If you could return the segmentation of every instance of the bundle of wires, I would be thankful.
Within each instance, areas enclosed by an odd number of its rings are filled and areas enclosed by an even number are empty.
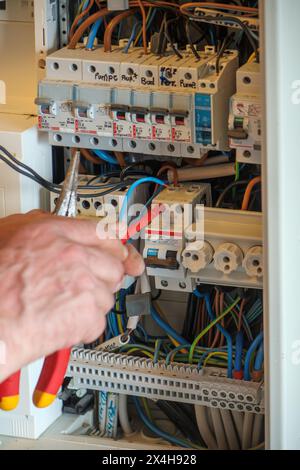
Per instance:
[[[24,176],[32,180],[44,188],[53,193],[60,194],[61,186],[48,181],[27,165],[20,161],[15,157],[4,147],[0,145],[0,160],[2,161],[15,171]],[[89,198],[100,197],[126,187],[130,187],[136,181],[128,178],[128,179],[115,183],[104,183],[100,185],[79,185],[78,190],[78,198]],[[98,192],[90,192],[84,193],[84,190],[99,190],[100,191]]]

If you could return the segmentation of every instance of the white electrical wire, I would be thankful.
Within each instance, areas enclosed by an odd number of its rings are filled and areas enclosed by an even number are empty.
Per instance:
[[[120,394],[119,399],[119,419],[120,425],[126,437],[127,436],[134,433],[133,432],[129,419],[128,412],[128,399],[127,395]]]

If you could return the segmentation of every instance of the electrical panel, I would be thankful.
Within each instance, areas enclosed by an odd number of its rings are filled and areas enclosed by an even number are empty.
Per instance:
[[[265,413],[263,291],[266,276],[261,194],[262,178],[262,75],[259,61],[260,21],[257,2],[182,2],[37,0],[33,2],[14,0],[0,3],[0,50],[3,66],[0,72],[0,111],[8,113],[0,116],[0,166],[11,166],[0,174],[0,216],[45,206],[41,195],[51,199],[48,208],[53,213],[59,198],[71,155],[81,156],[76,206],[78,218],[97,225],[95,237],[104,229],[106,235],[126,222],[129,239],[145,261],[145,272],[137,279],[127,276],[114,294],[116,303],[106,316],[106,326],[91,345],[74,344],[62,389],[54,406],[44,412],[42,421],[37,425],[38,410],[33,410],[29,396],[32,379],[39,365],[33,365],[23,374],[24,390],[21,406],[0,424],[0,432],[8,435],[37,438],[64,410],[57,428],[62,444],[75,437],[82,447],[97,439],[98,445],[163,449],[218,449],[243,450],[264,447],[264,417]]]

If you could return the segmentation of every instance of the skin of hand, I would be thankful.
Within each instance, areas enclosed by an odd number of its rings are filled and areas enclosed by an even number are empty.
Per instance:
[[[84,220],[67,219],[36,211],[23,215],[16,215],[0,219],[0,345],[5,359],[0,357],[0,383],[23,366],[39,358],[79,343],[89,343],[95,340],[103,333],[106,323],[105,316],[114,305],[114,294],[120,289],[125,275],[140,276],[144,270],[144,263],[139,253],[130,245],[125,247],[119,240],[99,239],[96,234],[96,222]]]

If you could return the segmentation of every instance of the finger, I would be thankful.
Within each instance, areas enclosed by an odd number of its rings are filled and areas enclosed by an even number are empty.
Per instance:
[[[126,274],[136,277],[141,275],[144,272],[145,268],[145,264],[143,259],[136,249],[135,249],[133,245],[129,244],[127,247],[129,254],[124,264]]]
[[[55,222],[58,230],[65,235],[68,239],[80,244],[93,246],[102,248],[114,256],[121,259],[124,262],[128,255],[128,249],[123,245],[121,241],[115,238],[110,238],[112,234],[106,233],[101,234],[101,239],[98,235],[97,229],[98,221],[90,220],[67,219],[60,217],[56,217]]]
[[[97,340],[102,335],[105,330],[106,326],[106,320],[105,316],[101,315],[100,315],[96,322],[93,322],[93,324],[84,334],[80,342],[83,342],[84,344],[88,344],[93,342]]]

